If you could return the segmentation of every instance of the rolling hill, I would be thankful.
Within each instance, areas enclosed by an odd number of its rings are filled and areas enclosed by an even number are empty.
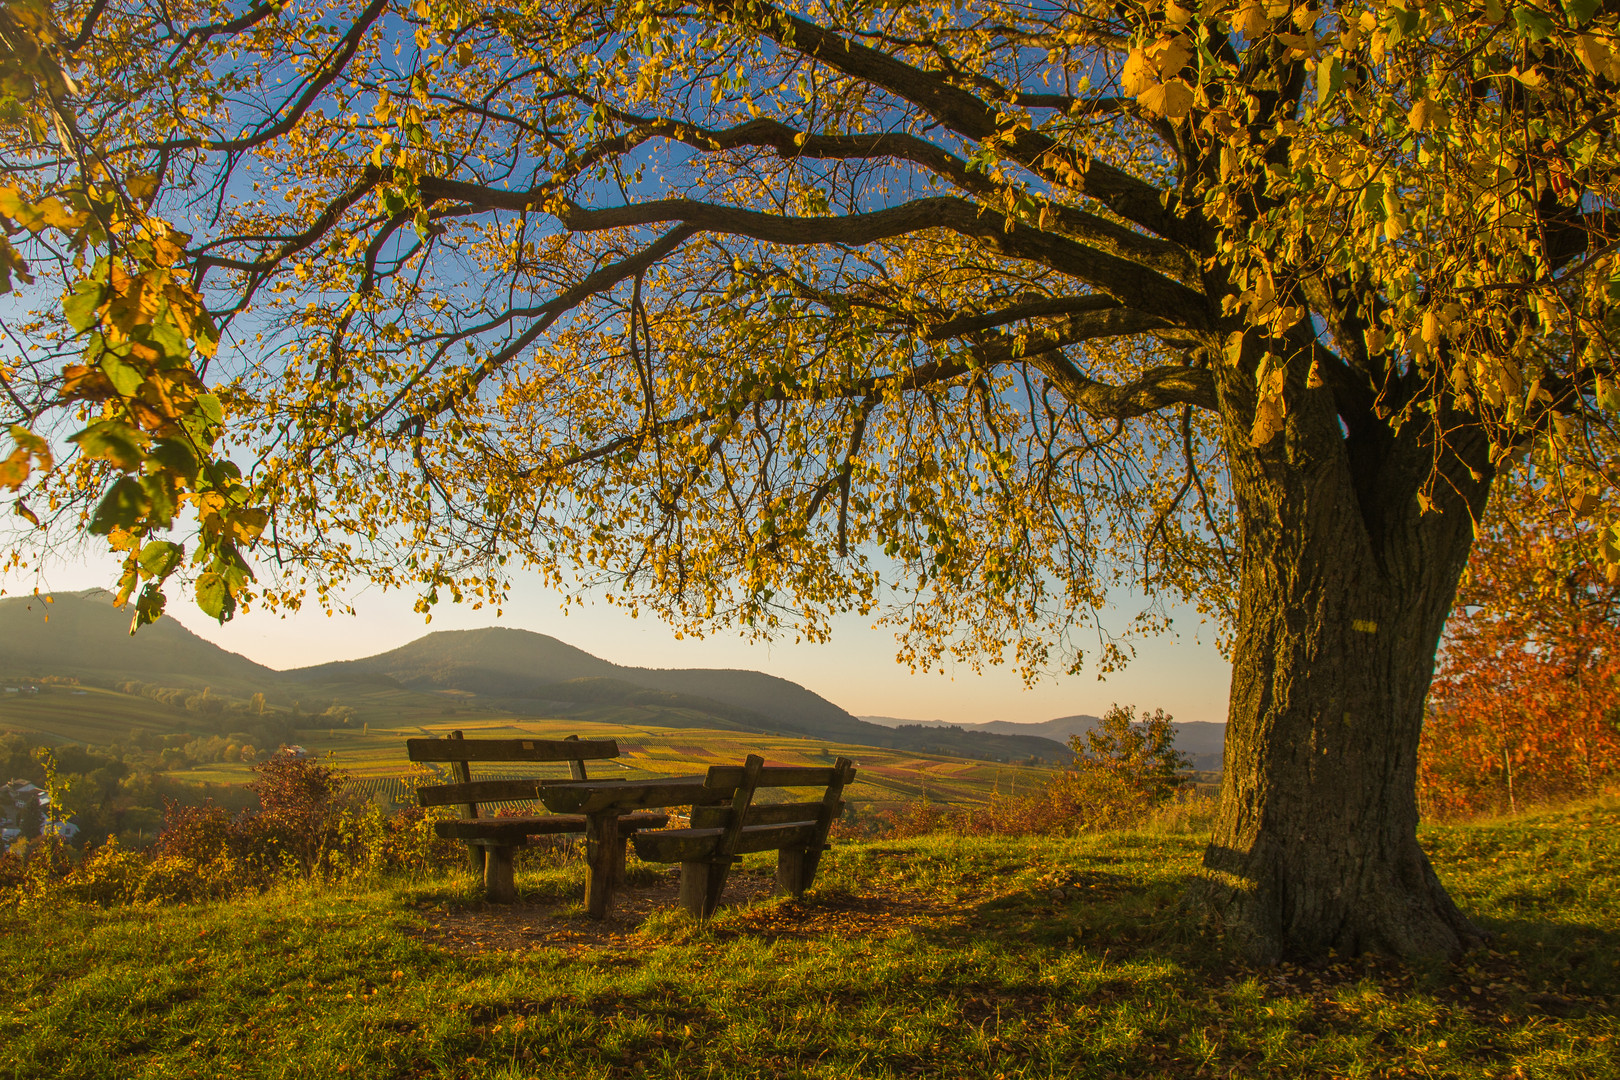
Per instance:
[[[655,669],[615,665],[544,634],[505,628],[486,629],[436,632],[377,656],[292,670],[285,677],[324,686],[360,678],[384,677],[407,689],[469,693],[515,711],[557,711],[557,706],[578,703],[650,706],[702,714],[701,718],[666,724],[787,734],[864,745],[947,753],[996,761],[1012,761],[1036,757],[1055,762],[1068,758],[1064,745],[1037,735],[983,731],[943,735],[938,731],[894,729],[863,721],[797,683],[756,671],[732,669]]]
[[[356,707],[372,723],[400,710],[455,706],[499,713],[804,737],[835,742],[1008,762],[1032,759],[1059,762],[1070,756],[1062,744],[1033,733],[892,728],[865,722],[797,683],[756,671],[721,669],[654,669],[616,665],[541,633],[501,628],[433,633],[377,656],[279,672],[207,642],[168,618],[130,637],[126,615],[113,608],[104,589],[50,596],[0,599],[0,677],[21,680],[66,675],[109,687],[129,678],[160,685],[212,689],[244,698],[261,691],[271,702],[329,702]]]
[[[86,591],[0,599],[0,677],[37,678],[47,675],[98,675],[107,678],[135,678],[178,686],[213,686],[252,693],[280,680],[280,673],[202,639],[172,619],[164,618],[133,636],[128,633],[129,614],[111,607],[112,594],[99,588]]]

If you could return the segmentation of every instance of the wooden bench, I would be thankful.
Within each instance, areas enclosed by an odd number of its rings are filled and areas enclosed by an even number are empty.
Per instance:
[[[573,780],[586,780],[585,761],[617,758],[618,750],[615,740],[545,739],[465,739],[458,729],[446,739],[427,738],[407,739],[408,758],[415,763],[451,763],[459,782],[417,787],[417,800],[422,807],[463,804],[466,816],[434,823],[438,836],[467,843],[471,869],[483,879],[488,900],[508,904],[515,899],[513,868],[515,851],[530,844],[533,837],[586,832],[586,819],[583,815],[487,816],[480,811],[486,804],[537,800],[541,778],[472,780],[470,762],[567,762]],[[601,864],[609,879],[623,879],[625,838],[643,828],[659,828],[668,823],[667,813],[634,812],[619,816],[614,840],[592,862]]]
[[[855,770],[850,759],[838,758],[832,767],[765,766],[761,757],[750,755],[743,766],[712,766],[707,773],[705,788],[732,793],[728,805],[693,806],[690,827],[633,836],[637,856],[650,862],[681,862],[680,904],[700,921],[709,918],[716,908],[729,870],[742,854],[777,849],[776,889],[799,898],[812,883],[831,827],[843,811],[842,789],[854,780]],[[812,801],[754,805],[754,796],[761,788],[821,787],[821,798]]]

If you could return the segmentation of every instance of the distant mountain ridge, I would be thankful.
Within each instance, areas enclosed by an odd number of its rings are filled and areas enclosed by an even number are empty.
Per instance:
[[[938,720],[912,720],[883,716],[861,716],[864,721],[890,727],[960,728],[966,731],[1009,736],[1040,737],[1067,744],[1070,738],[1088,733],[1099,721],[1098,717],[1085,714],[1077,714],[1040,722],[991,721],[975,723],[954,723]],[[1212,722],[1172,722],[1175,748],[1192,758],[1195,769],[1220,770],[1224,748],[1225,724]]]
[[[1023,731],[903,730],[865,722],[799,684],[757,671],[725,669],[654,669],[616,665],[544,634],[506,628],[436,632],[375,656],[278,672],[206,641],[168,618],[129,636],[127,616],[113,608],[105,590],[44,596],[0,598],[0,674],[21,678],[58,674],[214,689],[244,696],[260,691],[285,697],[313,694],[341,697],[344,686],[470,695],[487,707],[528,715],[576,715],[583,709],[617,706],[655,726],[700,727],[806,736],[836,742],[949,754],[995,761],[1068,760],[1064,744]]]
[[[861,720],[799,684],[761,672],[741,669],[661,669],[620,666],[543,634],[511,628],[435,632],[378,656],[287,671],[287,677],[313,683],[330,683],[361,676],[384,676],[411,690],[463,690],[521,707],[521,703],[579,700],[579,693],[594,701],[612,695],[615,687],[638,687],[665,696],[668,707],[704,709],[738,728],[894,748],[925,749],[995,760],[1035,757],[1057,762],[1069,756],[1064,744],[1024,733],[970,732],[964,738],[905,732]],[[621,692],[612,699],[644,705],[647,699]]]

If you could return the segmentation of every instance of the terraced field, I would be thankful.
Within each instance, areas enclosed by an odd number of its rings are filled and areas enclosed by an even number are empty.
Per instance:
[[[1030,790],[1043,781],[1046,770],[803,738],[706,729],[662,727],[637,723],[633,708],[603,708],[601,720],[531,717],[467,709],[453,697],[380,689],[352,702],[357,714],[349,727],[299,729],[301,744],[313,755],[347,771],[360,794],[385,802],[409,803],[412,765],[406,760],[404,742],[407,737],[443,736],[458,728],[468,737],[547,737],[616,738],[622,757],[591,765],[598,776],[612,769],[628,778],[699,773],[712,764],[738,762],[755,752],[773,764],[818,764],[846,755],[857,762],[861,774],[845,798],[854,804],[883,805],[924,798],[941,803],[979,803],[994,795]],[[182,730],[187,718],[184,711],[143,698],[100,689],[45,686],[36,694],[6,694],[0,702],[0,729],[95,745],[128,742],[134,731],[169,733]],[[242,783],[252,778],[247,764],[223,763],[196,766],[174,775],[198,783]],[[529,771],[507,766],[475,776],[564,776],[564,766],[538,766]]]

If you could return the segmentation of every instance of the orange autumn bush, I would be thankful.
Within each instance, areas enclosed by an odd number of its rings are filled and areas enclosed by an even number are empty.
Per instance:
[[[1583,500],[1534,475],[1504,489],[1478,542],[1448,629],[1430,698],[1420,750],[1419,791],[1425,816],[1440,818],[1515,811],[1525,806],[1593,795],[1620,777],[1620,585],[1610,578],[1597,548],[1607,537],[1568,512]]]

